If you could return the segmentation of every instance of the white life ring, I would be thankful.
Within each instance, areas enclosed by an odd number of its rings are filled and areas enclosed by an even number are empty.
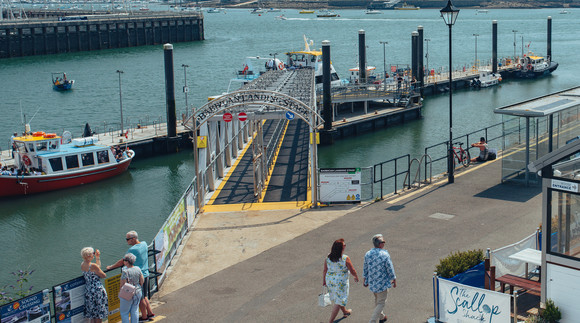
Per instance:
[[[22,160],[26,166],[30,166],[31,165],[31,161],[29,157],[26,155],[25,154],[22,158]]]
[[[127,156],[131,159],[135,156],[135,152],[132,150],[128,150],[127,152]]]

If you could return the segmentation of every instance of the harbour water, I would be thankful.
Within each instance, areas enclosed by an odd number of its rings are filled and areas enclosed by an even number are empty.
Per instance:
[[[1,261],[0,286],[13,283],[10,272],[29,267],[36,270],[31,279],[35,289],[46,288],[79,274],[80,248],[90,245],[101,250],[104,265],[114,262],[127,250],[124,233],[135,228],[148,243],[162,224],[193,176],[192,153],[186,150],[178,154],[136,161],[128,173],[112,179],[82,187],[39,195],[0,201],[0,257]],[[348,69],[356,66],[358,30],[366,30],[368,64],[383,70],[383,47],[378,41],[386,41],[386,64],[410,64],[411,34],[421,24],[429,41],[429,69],[448,65],[448,29],[436,10],[386,11],[381,15],[365,15],[363,10],[339,10],[338,18],[318,18],[314,15],[301,15],[295,10],[253,16],[244,8],[218,14],[205,14],[205,42],[174,44],[175,88],[180,90],[184,84],[183,64],[187,64],[188,101],[198,107],[204,104],[208,96],[224,93],[234,70],[241,68],[245,56],[282,57],[286,51],[303,48],[303,34],[314,41],[318,49],[322,40],[330,40],[333,64],[342,78],[347,77]],[[79,136],[86,121],[98,132],[119,122],[119,75],[115,72],[122,69],[123,114],[126,118],[125,125],[149,122],[165,117],[165,95],[162,45],[154,46],[0,60],[0,78],[4,81],[0,89],[0,148],[8,149],[11,132],[22,132],[21,111],[25,114],[33,129],[61,133],[66,129]],[[475,34],[481,35],[477,38],[478,58],[482,61],[491,59],[491,38],[492,20],[498,20],[499,43],[498,52],[499,57],[513,56],[514,50],[512,30],[516,30],[516,55],[521,55],[522,43],[538,54],[546,54],[546,17],[553,16],[552,53],[560,66],[552,76],[537,80],[509,80],[494,88],[455,91],[453,102],[454,133],[459,135],[502,120],[492,112],[494,108],[578,85],[579,60],[573,54],[580,49],[580,42],[571,31],[578,30],[580,22],[574,18],[580,11],[571,10],[572,14],[560,15],[558,9],[518,10],[491,10],[486,14],[463,8],[453,29],[454,66],[458,68],[474,64]],[[425,146],[444,141],[448,133],[448,94],[425,98],[423,111],[424,119],[337,142],[331,147],[319,147],[319,167],[363,167],[407,153],[419,156]],[[65,71],[76,82],[74,91],[64,93],[53,92],[49,73]],[[178,92],[176,96],[179,115],[185,110],[185,96]],[[278,14],[284,14],[289,20],[275,20]]]

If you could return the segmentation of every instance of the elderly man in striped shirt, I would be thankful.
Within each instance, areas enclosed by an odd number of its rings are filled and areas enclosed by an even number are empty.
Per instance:
[[[383,323],[387,321],[387,317],[383,312],[386,302],[388,289],[392,287],[396,287],[396,277],[392,262],[388,251],[384,250],[385,241],[382,234],[378,234],[372,237],[374,248],[365,253],[363,272],[364,282],[364,286],[369,288],[374,294],[375,298],[375,309],[369,323],[374,323],[378,322]]]

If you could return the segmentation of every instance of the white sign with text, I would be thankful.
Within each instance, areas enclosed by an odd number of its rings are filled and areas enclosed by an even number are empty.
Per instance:
[[[460,322],[465,323],[470,322],[485,323],[499,322],[497,323],[510,322],[510,307],[511,295],[456,283],[444,279],[438,278],[439,286],[438,292],[439,298],[439,321],[444,322]]]

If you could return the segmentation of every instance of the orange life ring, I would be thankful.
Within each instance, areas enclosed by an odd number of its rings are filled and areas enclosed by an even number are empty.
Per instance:
[[[531,70],[532,69],[532,65],[530,64],[528,64],[527,67],[528,70]]]
[[[43,137],[46,138],[55,138],[56,136],[56,134],[54,133],[47,133],[49,134],[44,134]]]
[[[517,67],[517,69],[521,69],[522,65],[521,67],[521,64],[518,64]]]
[[[41,137],[45,135],[45,132],[39,131],[40,132],[35,132],[33,133],[33,137]]]
[[[278,65],[278,70],[284,70],[284,64],[283,62],[279,62]]]
[[[31,161],[29,157],[26,155],[25,154],[22,158],[22,160],[26,166],[30,166],[31,165]]]

